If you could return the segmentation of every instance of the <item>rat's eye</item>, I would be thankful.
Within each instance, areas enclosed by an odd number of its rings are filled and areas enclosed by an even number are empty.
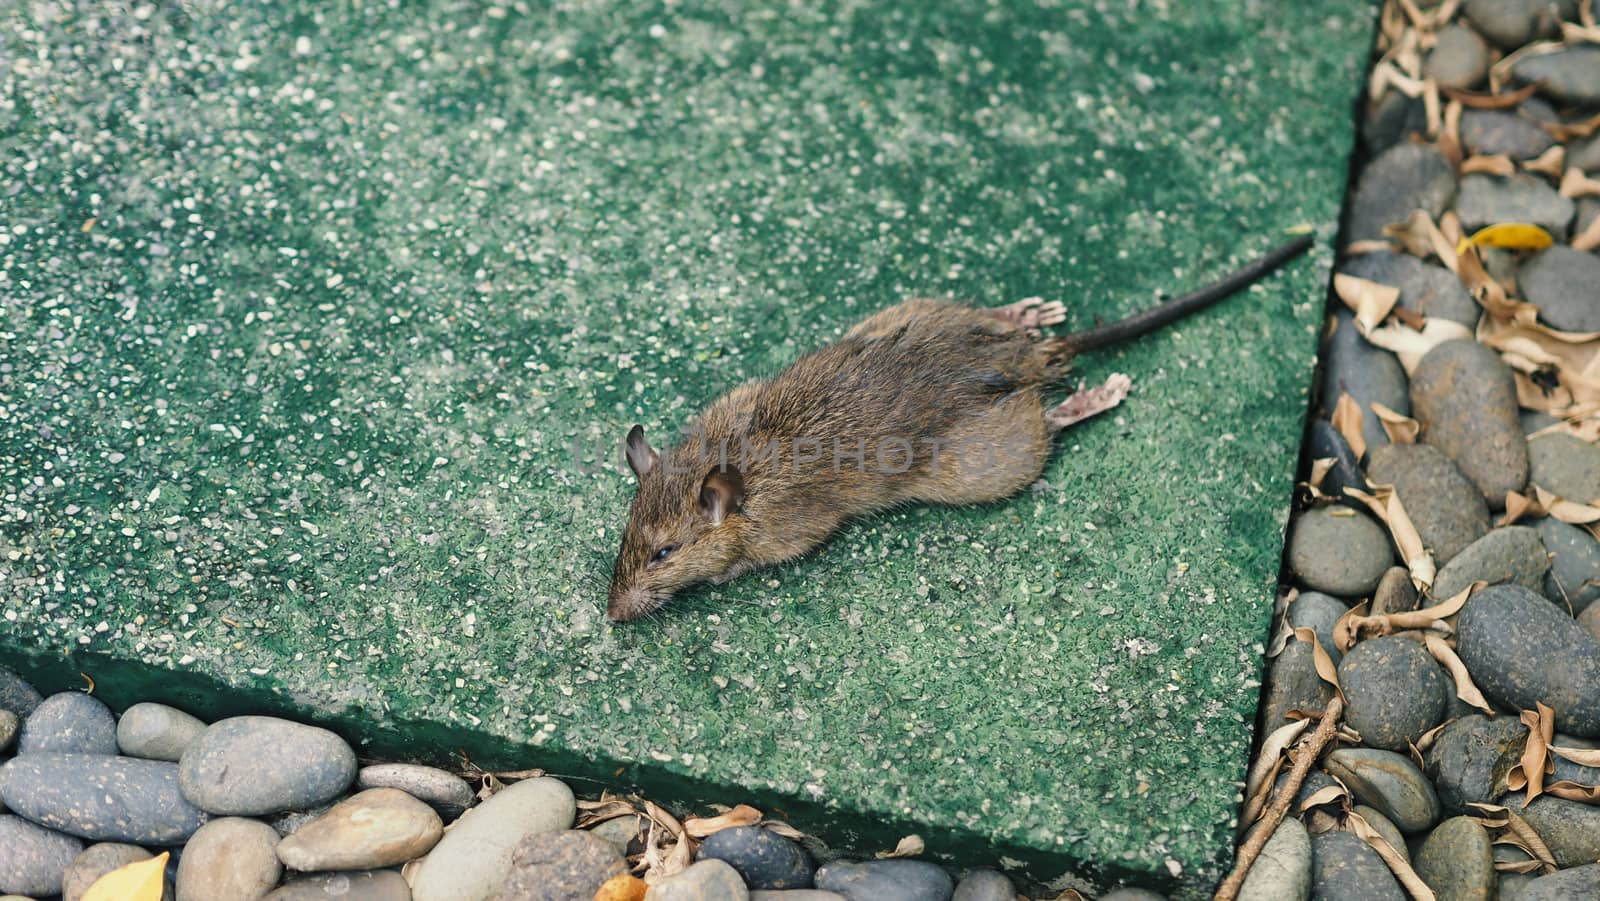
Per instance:
[[[664,546],[658,550],[652,558],[652,562],[660,562],[666,560],[671,554],[677,550],[678,545],[672,544]]]

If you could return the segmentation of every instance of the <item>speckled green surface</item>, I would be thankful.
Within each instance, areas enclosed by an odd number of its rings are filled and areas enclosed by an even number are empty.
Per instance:
[[[995,508],[906,510],[853,528],[812,558],[678,601],[661,620],[614,628],[602,618],[603,584],[632,485],[613,443],[632,422],[671,433],[716,394],[835,337],[855,318],[919,291],[997,303],[1035,294],[1067,300],[1079,328],[1213,278],[1309,222],[1327,242],[1337,218],[1371,10],[1367,3],[1115,2],[773,5],[724,3],[134,5],[0,4],[0,653],[50,686],[90,673],[113,701],[166,696],[208,712],[276,708],[329,721],[379,753],[440,759],[461,748],[485,765],[547,765],[587,787],[641,785],[677,804],[759,800],[839,844],[870,852],[914,828],[956,860],[1018,860],[1036,880],[1075,873],[1203,889],[1226,867],[1328,261],[1325,250],[1178,329],[1081,363],[1084,378],[1130,372],[1137,391],[1121,410],[1071,431],[1037,489]]]

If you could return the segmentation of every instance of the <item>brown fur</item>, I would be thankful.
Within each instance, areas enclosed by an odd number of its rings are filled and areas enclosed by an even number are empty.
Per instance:
[[[680,589],[701,581],[725,581],[750,570],[789,560],[819,545],[847,520],[907,503],[975,504],[1007,498],[1037,479],[1048,457],[1053,429],[1045,418],[1044,388],[1064,377],[1072,348],[1059,339],[1035,340],[1024,325],[1003,311],[978,309],[942,300],[913,298],[856,324],[839,342],[806,355],[772,379],[745,384],[710,405],[683,442],[659,455],[659,462],[642,472],[609,592],[609,616],[622,621],[648,613]],[[699,501],[709,474],[729,463],[743,479],[743,504],[719,521],[705,513]],[[768,464],[758,456],[774,441],[779,451]],[[797,462],[796,455],[809,456],[815,440],[821,459]],[[668,559],[652,562],[658,550],[676,544]],[[846,452],[835,467],[835,443]]]

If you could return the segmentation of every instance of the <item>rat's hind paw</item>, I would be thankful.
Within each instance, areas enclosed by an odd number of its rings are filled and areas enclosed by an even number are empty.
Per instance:
[[[1064,401],[1045,413],[1046,422],[1054,429],[1062,429],[1119,405],[1132,388],[1131,378],[1123,374],[1113,374],[1103,385],[1088,389],[1080,389]]]
[[[1040,327],[1054,325],[1064,322],[1066,317],[1064,305],[1058,301],[1045,302],[1042,298],[1032,297],[989,310],[996,317],[1015,324],[1022,328],[1032,337],[1041,337]]]

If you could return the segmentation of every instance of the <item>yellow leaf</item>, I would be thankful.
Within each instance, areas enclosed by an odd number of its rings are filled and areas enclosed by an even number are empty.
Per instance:
[[[156,857],[126,865],[101,877],[81,897],[81,901],[161,901],[164,891],[164,876],[169,853],[164,852]]]
[[[1469,246],[1492,247],[1516,250],[1541,250],[1553,245],[1553,238],[1541,227],[1528,223],[1501,223],[1482,228],[1468,238],[1463,238],[1457,247],[1457,254],[1462,253]]]

